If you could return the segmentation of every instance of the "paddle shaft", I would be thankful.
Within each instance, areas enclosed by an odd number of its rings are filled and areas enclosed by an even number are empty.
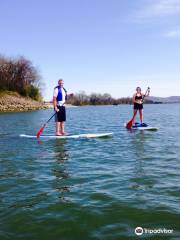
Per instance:
[[[47,124],[48,124],[51,119],[55,116],[57,112],[55,112],[48,120],[44,125],[45,127],[46,125]]]
[[[43,126],[44,129],[45,127],[54,116],[56,115],[57,111],[55,111],[55,112],[47,121]],[[64,106],[64,105],[65,104],[61,105]]]
[[[146,91],[144,96],[142,98],[142,102],[146,96],[146,95],[150,90],[149,86]]]
[[[56,114],[58,112],[55,112],[48,120],[43,126],[42,128],[44,129],[45,127]]]
[[[48,119],[48,120],[38,132],[36,136],[38,137],[36,138],[39,138],[43,131],[45,127],[51,119],[55,116],[56,112]]]

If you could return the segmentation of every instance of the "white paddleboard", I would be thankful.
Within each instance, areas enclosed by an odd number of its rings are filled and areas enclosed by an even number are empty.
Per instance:
[[[99,133],[97,134],[87,134],[71,135],[58,136],[54,135],[41,135],[40,138],[44,138],[57,139],[70,139],[85,138],[93,138],[108,137],[113,135],[113,133]],[[20,134],[20,137],[31,138],[37,138],[37,136],[33,135]]]
[[[158,129],[159,128],[148,126],[146,127],[132,127],[133,130],[144,130],[153,131],[157,131]]]
[[[144,130],[142,131],[146,130],[151,131],[156,131],[159,129],[157,127],[153,127],[148,125],[148,126],[143,127],[145,126],[134,126],[130,129],[133,130]],[[125,128],[127,124],[124,124]]]

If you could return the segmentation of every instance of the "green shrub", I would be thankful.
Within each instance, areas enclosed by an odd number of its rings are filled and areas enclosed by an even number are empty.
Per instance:
[[[29,97],[37,101],[41,100],[41,95],[39,90],[40,89],[32,85],[28,85],[23,88],[22,89],[20,94],[26,97]]]

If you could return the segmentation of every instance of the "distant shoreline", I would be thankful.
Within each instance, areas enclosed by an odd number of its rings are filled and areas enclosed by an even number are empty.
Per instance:
[[[49,101],[36,101],[30,98],[24,97],[23,97],[16,92],[5,91],[1,91],[0,94],[0,113],[7,112],[24,112],[40,110],[47,109],[53,109],[53,103]],[[66,106],[67,108],[72,107],[100,106],[112,106],[129,105],[133,105],[128,103],[126,104],[101,104],[88,104],[76,105],[68,104],[67,102]],[[158,105],[161,104],[177,104],[180,102],[165,102],[156,101],[149,103],[144,103],[148,105],[150,104],[154,104]]]
[[[6,91],[0,91],[0,113],[13,112],[25,112],[32,111],[49,109],[53,109],[53,104],[52,102],[42,101],[36,101],[28,97],[24,97],[17,93],[18,92]],[[67,108],[72,107],[77,107],[70,104],[66,104],[66,106]]]

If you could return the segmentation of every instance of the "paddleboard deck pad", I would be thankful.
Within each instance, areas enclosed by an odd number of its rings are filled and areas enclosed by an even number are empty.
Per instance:
[[[135,125],[133,125],[131,129],[134,130],[145,130],[152,131],[156,131],[159,129],[157,127],[153,127],[146,124],[135,123]],[[125,128],[126,126],[128,124],[125,124]]]
[[[52,135],[42,135],[40,136],[41,140],[43,138],[49,139],[47,138],[52,139],[70,139],[85,138],[98,138],[109,137],[113,135],[113,133],[101,133],[95,134],[91,133],[93,134],[89,133],[91,134],[87,134],[71,135],[72,134],[60,136]],[[37,138],[37,136],[33,135],[20,134],[20,137],[29,138]]]

